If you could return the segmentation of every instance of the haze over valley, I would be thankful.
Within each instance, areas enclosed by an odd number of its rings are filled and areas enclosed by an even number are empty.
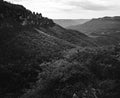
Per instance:
[[[63,0],[59,1],[55,0],[30,0],[0,0],[0,79],[1,77],[0,86],[0,98],[119,98],[120,96],[120,31],[120,27],[119,2],[118,0],[114,0],[109,1],[107,0],[84,0],[86,1],[78,0]],[[115,1],[118,3],[116,5]]]

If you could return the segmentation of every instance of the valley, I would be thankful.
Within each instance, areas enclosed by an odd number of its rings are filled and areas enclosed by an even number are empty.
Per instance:
[[[0,79],[1,77],[0,86],[0,98],[73,98],[74,93],[80,98],[119,98],[120,94],[120,58],[120,27],[120,16],[106,17],[88,20],[89,19],[63,19],[53,20],[43,16],[41,13],[33,12],[20,5],[1,0],[0,3]]]

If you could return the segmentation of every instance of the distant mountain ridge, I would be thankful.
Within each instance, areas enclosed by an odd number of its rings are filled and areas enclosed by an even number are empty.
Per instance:
[[[69,30],[69,28],[75,30],[76,30],[85,34],[91,37],[93,37],[93,38],[97,44],[101,46],[102,45],[111,45],[120,43],[120,16],[116,16],[112,17],[106,17],[93,19],[81,25],[80,23],[80,25],[72,26],[68,27]]]
[[[77,30],[84,33],[88,35],[97,35],[95,36],[100,35],[102,35],[114,33],[120,32],[120,27],[119,29],[120,25],[120,16],[117,16],[113,17],[105,17],[101,18],[93,19],[81,25],[81,24],[74,26],[67,27],[71,29]]]
[[[53,20],[56,24],[60,24],[59,25],[66,28],[67,27],[76,25],[85,23],[86,22],[90,20],[91,19],[55,19]]]

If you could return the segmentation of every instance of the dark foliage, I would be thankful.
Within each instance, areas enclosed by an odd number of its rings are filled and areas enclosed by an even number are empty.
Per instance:
[[[54,22],[50,19],[43,17],[42,16],[40,12],[40,14],[33,12],[33,13],[22,6],[9,3],[5,1],[0,1],[0,80],[1,78],[0,85],[0,98],[16,98],[18,97],[25,92],[26,92],[26,89],[30,89],[33,85],[38,79],[38,73],[41,72],[41,68],[38,65],[44,61],[50,61],[49,57],[50,58],[52,59],[54,57],[47,55],[49,56],[39,56],[32,53],[28,53],[25,51],[25,47],[26,47],[22,39],[22,42],[20,42],[20,37],[21,32],[28,30],[30,31],[32,26],[35,27],[42,27],[46,28],[46,27],[50,26],[50,27],[54,25]],[[20,48],[19,46],[22,44],[24,48]],[[31,42],[31,46],[34,47],[32,44]],[[21,36],[24,37],[26,36]],[[32,36],[31,39],[32,41]],[[17,41],[17,45],[16,43]]]
[[[68,54],[64,56],[64,59],[61,59],[53,62],[41,64],[42,71],[39,75],[39,81],[37,82],[37,86],[32,90],[25,94],[23,98],[72,98],[72,97],[75,91],[80,98],[118,98],[120,95],[119,93],[120,89],[120,75],[119,77],[120,71],[120,58],[119,60],[120,54],[120,47],[118,46],[110,46],[112,47],[92,48],[86,48],[81,50],[77,49],[75,49],[73,54],[71,55]]]
[[[4,1],[0,3],[0,22],[1,20],[0,24],[0,28],[7,27],[11,27],[16,23],[13,23],[16,22],[19,24],[17,25],[28,26],[39,26],[44,27],[53,26],[54,24],[54,22],[50,19],[44,17],[43,18],[41,13],[30,12],[32,11],[28,10],[22,6],[21,5],[17,5],[9,3],[5,1]],[[8,23],[9,22],[7,21],[7,24],[5,21],[9,19],[9,20],[15,21],[11,23]]]
[[[56,25],[54,23],[51,19],[45,18],[40,14],[32,12],[28,10],[22,6],[9,3],[2,1],[0,4],[0,80],[1,78],[0,85],[0,97],[3,98],[20,98],[18,97],[25,98],[71,98],[75,92],[80,98],[119,98],[120,94],[119,95],[120,89],[120,45],[105,47],[100,47],[98,48],[94,47],[88,48],[86,45],[90,43],[94,44],[89,46],[96,46],[96,43],[91,43],[93,42],[93,41],[83,34],[81,34],[77,31],[67,30]],[[78,44],[82,44],[83,48],[77,47],[79,48],[70,49],[77,46]],[[78,42],[83,41],[82,37],[88,39],[81,43]],[[64,49],[68,49],[66,51],[62,52]],[[52,34],[56,34],[56,36],[52,36]],[[39,29],[35,30],[34,27]],[[69,44],[70,41],[73,45]],[[46,31],[47,33],[41,32]],[[117,44],[117,42],[114,43]]]

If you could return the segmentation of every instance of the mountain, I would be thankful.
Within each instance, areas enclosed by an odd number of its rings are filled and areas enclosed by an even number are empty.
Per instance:
[[[119,32],[113,33],[108,34],[110,35],[101,35],[93,38],[88,36],[81,32],[74,30],[70,29],[66,29],[57,24],[51,19],[44,17],[39,13],[32,12],[21,5],[12,4],[2,0],[0,2],[0,80],[1,78],[0,85],[0,98],[71,98],[75,91],[81,97],[102,96],[102,98],[118,98],[119,92],[120,92],[119,88],[120,84],[119,83],[120,62],[119,58],[120,50],[119,44],[116,48],[114,45],[118,44],[119,40],[120,40],[119,36]],[[113,45],[113,47],[108,47],[107,45]],[[115,17],[116,21],[120,17]],[[107,50],[106,47],[103,46],[107,46]]]
[[[95,19],[93,19],[81,25],[80,23],[80,25],[72,26],[68,27],[71,29],[77,30],[86,34],[89,35],[97,36],[102,35],[108,35],[112,33],[119,33],[120,31],[120,27],[119,29],[120,23],[120,16],[116,16],[114,17],[106,17]]]
[[[86,22],[90,20],[88,19],[54,19],[53,21],[57,24],[58,24],[63,27],[67,27],[76,25],[85,23]]]
[[[0,81],[0,97],[3,98],[11,96],[11,98],[16,98],[22,94],[24,93],[25,89],[27,89],[31,88],[31,84],[34,84],[38,78],[39,73],[43,70],[41,68],[39,65],[44,62],[49,62],[60,58],[62,54],[63,51],[66,51],[73,48],[83,47],[90,46],[88,47],[96,46],[96,45],[91,38],[80,32],[74,30],[66,29],[62,27],[57,24],[51,19],[49,19],[45,17],[43,17],[41,13],[38,13],[32,12],[21,5],[13,4],[9,3],[5,1],[0,1],[0,77],[3,81]]]
[[[3,1],[4,2],[0,3],[0,21],[1,19],[0,28],[0,45],[1,49],[0,52],[3,54],[2,57],[10,57],[8,56],[12,52],[16,52],[16,55],[20,53],[20,51],[27,55],[39,55],[40,57],[45,56],[51,55],[58,52],[59,51],[71,48],[82,46],[93,46],[95,45],[91,42],[89,37],[79,32],[72,30],[68,30],[56,24],[50,19],[43,17],[41,13],[33,13],[29,10],[28,10],[24,7],[20,5],[17,5],[13,4]]]
[[[68,42],[64,41],[61,39],[56,38],[49,35],[39,30],[37,30],[37,27],[40,26],[41,28],[45,28],[49,26],[53,26],[55,24],[51,21],[53,20],[50,20],[41,16],[41,15],[33,13],[21,6],[17,5],[10,4],[6,2],[2,2],[0,7],[2,7],[1,12],[1,16],[2,22],[0,28],[0,46],[2,47],[0,52],[4,53],[5,50],[6,54],[8,50],[9,52],[9,53],[14,51],[15,52],[16,50],[16,56],[18,51],[19,54],[20,50],[22,52],[24,52],[30,55],[31,54],[38,54],[41,56],[45,56],[47,53],[47,55],[53,52],[53,51],[57,51],[64,48],[65,50],[67,46],[70,47],[74,47]],[[33,20],[31,19],[34,18]]]
[[[81,24],[79,25],[67,27],[74,30],[76,30],[85,34],[89,36],[90,37],[92,37],[97,44],[98,45],[100,46],[113,45],[120,43],[120,33],[119,35],[120,31],[120,27],[119,29],[120,23],[120,16],[116,16],[112,17],[106,17],[95,19],[93,19],[81,25]]]

